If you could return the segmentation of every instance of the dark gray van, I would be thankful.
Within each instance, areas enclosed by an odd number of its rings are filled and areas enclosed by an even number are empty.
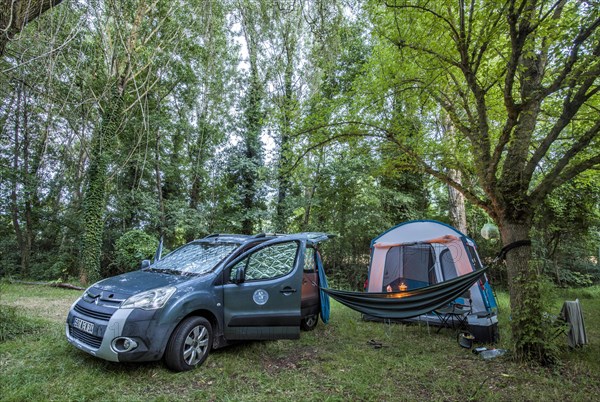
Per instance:
[[[89,287],[70,309],[66,324],[66,335],[69,342],[81,350],[103,359],[118,362],[138,362],[164,359],[168,367],[176,371],[189,370],[203,363],[212,348],[222,347],[233,341],[248,340],[297,339],[301,329],[312,330],[317,325],[320,308],[317,270],[323,268],[316,245],[330,236],[322,233],[301,233],[289,235],[214,235],[186,244],[151,264],[145,260],[141,270],[102,280]]]

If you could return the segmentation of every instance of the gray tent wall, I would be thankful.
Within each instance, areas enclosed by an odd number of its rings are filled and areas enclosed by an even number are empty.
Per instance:
[[[373,240],[371,244],[371,262],[369,270],[368,292],[397,291],[398,281],[404,286],[408,286],[408,290],[427,285],[446,281],[458,276],[464,275],[482,266],[474,241],[451,226],[435,221],[411,221],[399,225],[387,231]],[[484,276],[469,289],[472,313],[468,317],[469,328],[479,341],[488,342],[497,340],[497,305],[486,276]],[[432,313],[409,320],[413,321],[425,321],[434,325],[439,324],[439,317]],[[412,277],[418,277],[419,281],[399,279],[405,277],[405,268],[413,270]],[[469,299],[458,298],[457,303],[468,304]],[[425,272],[414,274],[417,266]]]

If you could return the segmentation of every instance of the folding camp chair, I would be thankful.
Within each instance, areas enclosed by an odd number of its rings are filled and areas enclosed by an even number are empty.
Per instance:
[[[436,333],[440,332],[442,328],[445,328],[461,330],[468,330],[468,315],[472,313],[472,301],[470,297],[470,292],[467,292],[461,296],[469,299],[469,305],[453,302],[442,308],[435,310],[434,312],[441,322]]]

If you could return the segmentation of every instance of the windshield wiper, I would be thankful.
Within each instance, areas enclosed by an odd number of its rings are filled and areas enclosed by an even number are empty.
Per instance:
[[[181,271],[174,270],[170,269],[160,268],[154,268],[150,267],[152,268],[147,269],[147,271],[154,272],[169,274],[176,275],[181,275]]]

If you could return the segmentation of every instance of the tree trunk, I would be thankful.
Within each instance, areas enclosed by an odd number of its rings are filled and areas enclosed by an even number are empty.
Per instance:
[[[24,242],[23,233],[20,222],[18,198],[19,170],[20,140],[20,121],[19,119],[21,107],[22,88],[22,84],[17,85],[17,95],[15,115],[14,136],[14,146],[12,166],[12,178],[10,200],[11,198],[11,213],[13,226],[15,233],[19,250],[22,258],[24,254]],[[27,267],[23,265],[23,259],[21,262],[21,273],[26,275]]]
[[[100,279],[100,272],[101,254],[104,222],[103,217],[106,205],[106,186],[108,179],[107,172],[108,164],[112,155],[112,150],[119,125],[123,104],[123,96],[116,92],[105,107],[100,128],[92,140],[92,148],[90,154],[90,164],[87,174],[87,188],[84,198],[83,207],[84,211],[83,216],[84,231],[80,265],[80,281],[85,284]]]
[[[208,130],[205,121],[206,118],[204,114],[198,114],[198,120],[201,121],[199,132],[195,147],[195,151],[190,157],[190,162],[192,166],[191,173],[192,177],[191,178],[192,183],[189,198],[190,196],[189,207],[190,209],[197,210],[201,202],[201,198],[203,187],[205,185],[202,174],[205,162],[208,156],[206,149],[208,145],[208,138],[211,134]]]
[[[167,225],[166,222],[166,217],[164,201],[163,196],[163,187],[161,179],[160,145],[161,136],[158,129],[156,129],[155,146],[155,182],[157,193],[159,206],[160,218],[160,225],[159,232],[160,236],[163,236]]]
[[[21,251],[21,258],[22,276],[25,277],[29,275],[31,253],[33,242],[34,233],[33,229],[32,212],[32,201],[35,191],[32,184],[30,169],[30,149],[31,143],[28,120],[28,96],[24,93],[22,114],[23,118],[23,124],[22,128],[23,134],[23,156],[22,179],[24,194],[24,217],[25,223],[24,242]]]
[[[290,38],[291,32],[285,32],[284,39],[284,45],[286,56],[286,61],[284,73],[284,77],[283,99],[281,107],[281,120],[280,124],[281,132],[281,139],[279,152],[278,171],[278,194],[276,210],[275,226],[275,230],[282,233],[287,231],[289,210],[287,198],[290,186],[289,174],[290,176],[289,155],[291,149],[290,138],[290,134],[292,130],[292,117],[294,105],[293,98],[293,81],[294,63],[295,41]]]
[[[538,268],[531,259],[531,246],[520,246],[507,252],[506,261],[510,296],[512,333],[515,344],[515,351],[518,359],[533,359],[543,363],[547,361],[547,356],[542,327],[542,303],[540,299],[541,294],[540,275]],[[532,225],[531,218],[515,222],[506,219],[501,222],[500,229],[502,240],[505,246],[517,241],[529,239],[529,233]]]
[[[305,187],[305,193],[304,197],[305,201],[305,209],[301,227],[301,231],[306,231],[308,227],[310,222],[311,210],[313,202],[314,197],[317,189],[317,185],[320,179],[320,174],[321,166],[323,159],[323,152],[321,152],[314,171],[314,176],[310,180],[310,186]]]
[[[449,210],[451,219],[453,224],[458,230],[464,234],[468,234],[464,195],[453,187],[448,185]],[[460,171],[455,169],[449,169],[448,174],[450,178],[460,184],[462,184],[461,176],[462,176]]]

